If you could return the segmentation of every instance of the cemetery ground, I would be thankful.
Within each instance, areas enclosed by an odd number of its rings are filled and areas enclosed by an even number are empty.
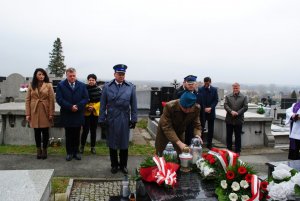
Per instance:
[[[80,193],[94,193],[99,188],[119,188],[120,182],[124,176],[120,171],[116,174],[111,174],[110,169],[110,161],[108,151],[105,142],[99,142],[96,147],[97,154],[93,156],[90,152],[90,146],[86,147],[81,161],[73,160],[68,163],[65,159],[65,146],[53,147],[49,147],[48,159],[44,160],[37,160],[35,155],[36,151],[35,146],[20,146],[4,145],[0,146],[0,170],[22,170],[45,169],[54,169],[54,176],[52,180],[52,200],[65,200],[66,196],[65,192],[69,184],[69,179],[77,179],[82,182],[74,182],[73,188],[79,188],[81,189],[77,196],[84,196]],[[130,177],[133,181],[136,169],[146,156],[150,156],[154,154],[154,141],[146,130],[146,126],[145,122],[141,122],[133,131],[133,137],[129,149],[128,168]],[[267,177],[268,169],[265,163],[273,161],[283,161],[287,160],[287,150],[277,149],[266,147],[253,147],[249,148],[243,148],[241,154],[240,159],[254,167],[260,177]],[[215,140],[213,141],[214,147],[225,148],[225,145],[222,144]],[[97,180],[98,183],[89,182],[91,183],[83,182],[84,180],[89,181]],[[117,193],[120,191],[114,189]]]

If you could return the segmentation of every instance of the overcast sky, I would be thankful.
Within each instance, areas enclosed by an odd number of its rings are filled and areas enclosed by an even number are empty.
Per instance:
[[[62,42],[66,65],[77,69],[78,77],[84,78],[90,73],[95,73],[100,79],[105,80],[113,78],[113,65],[120,63],[128,65],[126,79],[131,80],[156,80],[171,81],[175,79],[181,81],[186,75],[191,74],[197,75],[200,81],[206,76],[210,76],[214,82],[230,82],[251,83],[291,85],[300,85],[300,0],[251,0],[247,1],[209,0],[151,0],[147,1],[139,0],[99,0],[75,1],[54,0],[48,1],[42,0],[0,0],[0,66],[1,70],[0,76],[7,76],[13,73],[17,72],[25,76],[32,76],[34,69],[38,67],[47,67],[49,63],[49,53],[53,48],[53,43],[58,36]]]

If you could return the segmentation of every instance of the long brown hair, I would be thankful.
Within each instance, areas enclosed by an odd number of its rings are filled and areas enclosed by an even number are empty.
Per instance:
[[[37,74],[39,71],[42,72],[45,77],[44,76],[44,81],[45,83],[49,83],[49,81],[50,83],[49,78],[46,71],[45,70],[41,68],[37,68],[37,70],[36,68],[33,75],[33,79],[31,85],[33,89],[36,89],[38,86],[38,80],[36,76],[37,76]]]

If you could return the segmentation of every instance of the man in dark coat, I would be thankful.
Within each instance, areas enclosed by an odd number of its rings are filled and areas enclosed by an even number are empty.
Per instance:
[[[128,154],[128,149],[130,129],[134,129],[137,121],[137,109],[136,90],[135,86],[131,83],[125,80],[125,74],[127,66],[122,64],[118,64],[113,67],[114,71],[115,71],[114,75],[115,79],[112,80],[104,85],[102,92],[101,101],[99,122],[102,127],[108,127],[107,129],[108,133],[107,138],[107,142],[109,147],[111,164],[111,172],[114,174],[118,172],[118,166],[124,174],[128,174],[127,166]],[[118,160],[118,148],[119,150],[119,154],[120,160]]]
[[[185,141],[185,132],[187,125],[192,124],[194,133],[194,137],[200,138],[202,144],[201,135],[201,130],[200,117],[199,113],[200,111],[200,106],[196,102],[196,95],[190,92],[186,92],[181,95],[180,99],[178,99],[168,102],[164,108],[163,113],[160,118],[157,129],[157,133],[155,142],[155,146],[157,154],[161,156],[169,140],[173,145],[179,155],[186,146]]]
[[[226,124],[226,135],[227,149],[232,150],[232,136],[234,131],[235,137],[235,152],[239,154],[240,154],[241,150],[241,142],[242,126],[244,122],[244,114],[248,109],[248,103],[247,96],[246,96],[240,92],[240,85],[241,84],[237,83],[232,84],[233,92],[225,97],[224,109],[227,111],[225,120]]]
[[[198,104],[199,102],[201,108],[200,113],[201,125],[204,131],[206,121],[208,125],[207,142],[207,148],[210,149],[212,148],[212,142],[214,131],[214,127],[215,113],[215,109],[218,102],[218,97],[217,88],[211,86],[211,78],[209,77],[205,77],[204,80],[204,85],[198,89]]]
[[[67,154],[66,160],[71,161],[73,157],[77,160],[81,160],[81,157],[79,153],[80,132],[81,126],[85,125],[84,124],[84,117],[85,105],[88,101],[88,93],[85,84],[77,80],[76,75],[76,70],[73,68],[68,68],[66,71],[66,79],[60,82],[57,87],[56,92],[56,99],[57,103],[61,106],[60,113],[61,122],[65,129],[66,148]]]
[[[184,78],[183,85],[176,90],[175,93],[175,99],[176,99],[180,98],[183,93],[188,91],[193,93],[196,95],[197,95],[197,91],[196,90],[197,86],[196,82],[197,78],[198,77],[193,75],[189,75]],[[194,135],[194,129],[192,124],[189,125],[188,124],[185,133],[185,144],[190,145],[191,143],[191,141]]]

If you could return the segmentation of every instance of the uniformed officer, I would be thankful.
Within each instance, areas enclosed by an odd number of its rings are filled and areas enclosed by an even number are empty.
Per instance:
[[[196,81],[197,83],[197,76],[191,75],[189,75],[185,77],[183,82],[182,86],[179,87],[175,92],[175,97],[173,98],[177,99],[180,98],[182,94],[186,91],[188,91],[192,92],[196,95],[197,95],[197,91],[196,90],[197,86]]]
[[[184,78],[183,85],[176,90],[176,92],[175,99],[176,99],[180,98],[183,93],[187,91],[194,93],[196,96],[197,94],[197,90],[196,92],[197,85],[196,80],[197,82],[197,76],[193,75],[189,75]],[[192,125],[187,125],[187,127],[185,133],[185,144],[190,145],[192,139],[194,135],[194,130]]]
[[[107,137],[107,143],[109,147],[110,156],[111,164],[111,172],[114,174],[118,172],[118,167],[124,174],[128,174],[127,166],[128,154],[128,149],[130,128],[133,129],[137,121],[137,107],[136,90],[135,86],[131,83],[125,80],[125,74],[127,66],[123,64],[118,64],[113,67],[114,71],[114,79],[104,85],[102,94],[101,99],[99,122],[102,127],[107,127],[108,134]],[[118,161],[118,149],[119,151],[119,159]]]
[[[181,95],[180,99],[173,100],[167,103],[160,118],[157,129],[157,132],[155,144],[156,151],[158,155],[161,155],[167,144],[170,141],[179,155],[187,145],[184,140],[186,127],[188,125],[192,125],[194,136],[200,138],[201,143],[203,143],[201,137],[200,110],[200,106],[196,102],[196,95],[190,92],[186,92]]]

